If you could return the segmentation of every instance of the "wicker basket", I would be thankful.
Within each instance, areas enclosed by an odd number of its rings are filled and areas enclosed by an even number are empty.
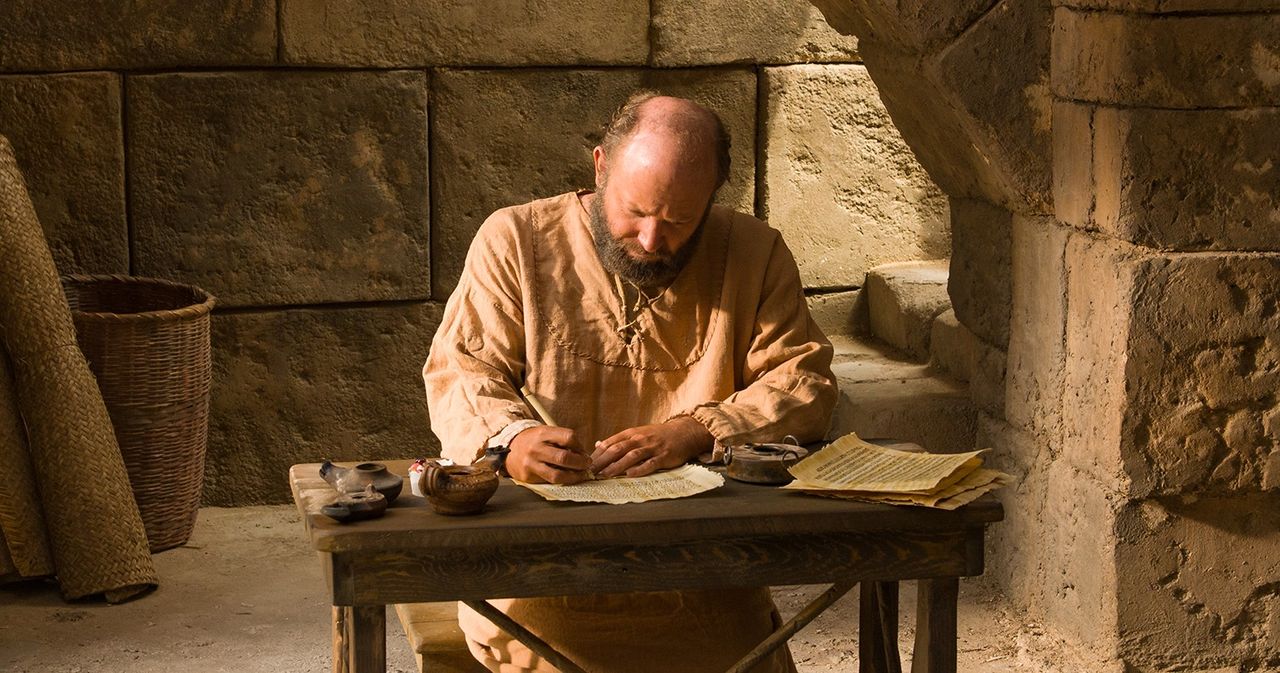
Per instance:
[[[78,341],[96,378],[112,421],[152,553],[184,544],[191,535],[201,498],[207,438],[211,373],[210,318],[214,298],[199,288],[162,280],[114,275],[82,276],[63,276],[62,283],[72,311]]]

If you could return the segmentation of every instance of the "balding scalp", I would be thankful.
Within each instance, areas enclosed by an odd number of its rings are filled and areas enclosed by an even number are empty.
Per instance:
[[[615,114],[606,127],[601,145],[607,157],[614,156],[617,150],[642,131],[666,135],[675,140],[683,152],[688,152],[691,160],[700,160],[708,155],[715,160],[717,188],[728,179],[730,166],[730,137],[721,120],[715,112],[691,100],[663,95],[651,90],[643,90],[632,94]]]

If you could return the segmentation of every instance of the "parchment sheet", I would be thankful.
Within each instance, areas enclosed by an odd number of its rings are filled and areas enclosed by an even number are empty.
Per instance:
[[[980,451],[952,454],[934,454],[900,451],[870,444],[850,433],[792,466],[789,470],[796,480],[782,488],[803,490],[828,489],[847,491],[871,491],[882,493],[930,492],[946,486],[948,479],[957,480],[981,465]]]
[[[1004,473],[994,470],[980,468],[971,472],[955,484],[941,489],[931,494],[899,493],[879,493],[855,491],[839,491],[818,489],[805,491],[811,494],[856,501],[933,507],[946,510],[952,510],[975,500],[984,494],[1011,483],[1011,477]]]
[[[634,503],[655,500],[687,497],[719,487],[724,484],[723,476],[704,467],[695,465],[684,465],[677,468],[640,477],[623,477],[593,480],[570,485],[535,484],[512,480],[550,501],[590,502],[614,504]]]

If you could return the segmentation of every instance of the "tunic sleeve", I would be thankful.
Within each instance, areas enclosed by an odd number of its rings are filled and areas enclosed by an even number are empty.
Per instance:
[[[488,218],[471,244],[459,283],[446,304],[442,322],[435,335],[423,371],[431,427],[442,443],[442,456],[469,465],[483,450],[488,440],[512,422],[530,417],[530,413],[517,392],[525,373],[525,338],[520,279],[519,230],[511,209],[503,209]]]
[[[836,401],[837,389],[831,367],[833,347],[810,317],[795,259],[778,236],[771,251],[751,341],[742,366],[741,378],[745,386],[722,401],[707,402],[686,413],[705,426],[721,446],[729,446],[752,442],[776,442],[791,434],[803,443],[819,440],[826,434]]]

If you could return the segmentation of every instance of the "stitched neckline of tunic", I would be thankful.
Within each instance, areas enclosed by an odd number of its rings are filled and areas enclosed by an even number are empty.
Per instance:
[[[722,329],[721,301],[729,240],[732,228],[720,207],[713,208],[713,214],[702,226],[708,226],[687,266],[649,308],[646,328],[638,346],[627,346],[611,326],[607,331],[591,324],[601,320],[582,313],[588,299],[610,310],[609,323],[615,327],[625,321],[626,310],[613,288],[612,274],[605,270],[596,252],[587,212],[578,198],[585,190],[563,194],[556,200],[556,207],[543,212],[536,208],[532,214],[531,241],[532,281],[530,291],[535,316],[558,347],[582,358],[607,365],[654,371],[674,371],[688,368],[703,356],[710,340]],[[671,313],[675,302],[683,297],[693,297],[685,302],[694,335],[693,343],[664,327],[657,319],[662,313]],[[583,302],[553,303],[541,287],[563,287],[566,282],[575,282]],[[558,244],[574,254],[576,244],[581,254],[568,261],[547,253]],[[682,358],[670,348],[675,342],[680,351],[688,353]],[[566,277],[557,277],[557,270],[572,270]],[[704,280],[710,291],[697,291]],[[579,328],[569,332],[568,326]]]

